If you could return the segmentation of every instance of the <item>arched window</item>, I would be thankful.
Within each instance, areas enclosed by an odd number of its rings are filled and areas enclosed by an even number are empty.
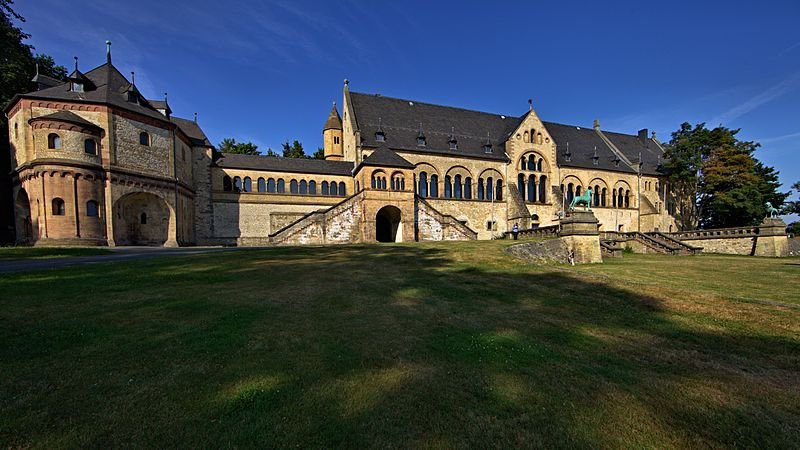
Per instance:
[[[439,197],[438,196],[438,175],[434,174],[433,173],[430,177],[430,187],[429,191],[430,197],[435,198]]]
[[[346,196],[346,186],[344,182],[340,182],[339,185],[339,195],[342,196]]]
[[[52,215],[57,216],[61,216],[65,215],[65,205],[64,201],[60,198],[54,198],[52,201]]]
[[[572,183],[568,183],[567,188],[567,196],[566,201],[570,204],[573,199],[575,194],[574,189],[574,184]]]
[[[267,182],[267,192],[271,193],[275,193],[276,191],[276,183],[275,179],[271,178],[269,178]]]
[[[496,193],[495,198],[498,202],[503,200],[503,181],[499,178],[496,182]]]
[[[538,134],[537,132],[536,143],[538,144],[542,144],[543,140],[543,135],[539,132]]]
[[[451,178],[448,174],[444,180],[444,198],[452,198],[452,185]]]
[[[424,198],[428,196],[428,186],[427,173],[423,171],[419,173],[418,188],[418,195]]]
[[[233,181],[234,191],[237,192],[241,192],[242,190],[242,181],[240,177],[239,176],[235,176]]]
[[[277,183],[276,189],[277,187],[277,193],[285,193],[285,181],[282,179],[278,179],[276,185]]]
[[[582,186],[578,185],[575,188],[575,196],[580,196],[582,193]]]
[[[540,158],[537,163],[537,171],[542,171],[543,160],[544,159]]]
[[[387,188],[387,184],[386,177],[382,177],[384,176],[380,177],[381,185],[381,189],[386,190]]]
[[[148,146],[151,144],[150,135],[146,132],[142,131],[139,135],[139,141],[140,145]]]
[[[517,186],[520,196],[521,200],[524,201],[526,200],[526,179],[524,174],[519,174],[518,177],[518,181]]]
[[[84,149],[85,153],[93,155],[97,155],[97,142],[93,139],[89,138],[91,139],[85,139],[84,144]]]
[[[98,204],[97,202],[93,200],[89,200],[86,204],[86,216],[89,217],[97,217],[98,215]]]
[[[600,198],[601,206],[605,207],[607,203],[606,199],[607,195],[607,188],[603,187],[602,190]]]
[[[307,194],[308,192],[308,188],[307,181],[305,180],[301,180],[299,184],[299,193],[302,194]]]
[[[290,193],[293,194],[297,194],[298,192],[298,184],[297,180],[293,179],[290,182]]]
[[[245,192],[252,192],[252,181],[250,177],[245,177],[244,181],[243,190]]]
[[[453,197],[457,199],[461,199],[462,197],[462,179],[461,175],[455,175],[453,183]]]
[[[470,177],[466,177],[464,183],[464,198],[470,200],[468,199],[472,199],[472,180]]]
[[[379,181],[376,175],[374,174],[372,174],[371,179],[371,187],[372,189],[376,189],[379,188]]]
[[[54,133],[50,133],[48,136],[48,149],[60,149],[61,147],[61,140],[59,135]]]
[[[523,134],[523,142],[525,143],[529,143],[530,141],[530,136],[528,131],[525,131]]]
[[[616,208],[618,203],[617,194],[617,190],[616,188],[612,190],[612,203],[614,208]]]
[[[542,203],[546,203],[547,201],[546,195],[547,183],[547,176],[543,175],[539,177],[539,183],[538,202]]]
[[[493,200],[494,198],[494,187],[493,178],[491,177],[487,177],[486,184],[486,200]]]
[[[223,178],[223,190],[227,192],[229,192],[233,190],[232,185],[232,181],[230,177],[226,175]]]
[[[600,199],[601,191],[599,185],[595,185],[593,193],[592,206],[599,206],[601,202]]]
[[[536,178],[534,175],[530,175],[528,179],[528,199],[527,197],[528,202],[535,202],[536,200]]]
[[[630,191],[628,190],[625,191],[625,196],[624,200],[625,208],[630,208]]]
[[[484,182],[483,178],[479,178],[477,189],[477,199],[480,200],[484,200],[485,196]]]
[[[264,178],[262,177],[260,177],[257,182],[257,188],[258,192],[262,193],[266,192],[266,182]]]
[[[323,181],[321,184],[321,194],[324,195],[329,195],[329,185],[327,181]]]
[[[330,182],[329,186],[330,190],[330,195],[333,196],[337,196],[338,194],[338,186],[336,182]]]
[[[622,208],[623,208],[624,202],[624,197],[622,188],[618,188],[620,189],[617,189],[617,207]]]
[[[147,214],[144,212],[142,212],[140,216],[140,224],[144,225],[147,224]]]
[[[310,180],[308,186],[308,190],[309,194],[314,195],[316,195],[316,183],[314,180]]]
[[[536,170],[535,156],[532,154],[528,156],[527,165],[527,170]]]

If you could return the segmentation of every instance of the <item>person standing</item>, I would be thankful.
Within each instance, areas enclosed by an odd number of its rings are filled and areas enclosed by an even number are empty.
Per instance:
[[[515,223],[512,228],[512,233],[514,241],[515,240],[519,239],[518,238],[519,229],[518,224]]]

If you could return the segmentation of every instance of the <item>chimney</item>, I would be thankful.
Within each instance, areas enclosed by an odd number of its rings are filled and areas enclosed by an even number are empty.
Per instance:
[[[649,129],[645,128],[638,131],[638,137],[642,144],[646,147],[647,147],[649,143],[648,137]]]
[[[599,119],[595,119],[593,124],[593,128],[596,130],[600,130],[600,124]]]

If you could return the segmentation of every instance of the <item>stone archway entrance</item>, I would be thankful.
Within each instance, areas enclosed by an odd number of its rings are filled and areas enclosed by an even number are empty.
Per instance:
[[[400,209],[394,206],[385,206],[379,210],[376,216],[376,240],[379,242],[402,242],[402,230],[401,213]]]
[[[160,197],[154,194],[139,192],[125,195],[114,203],[114,239],[116,245],[134,245],[163,246],[169,239],[170,222],[174,220],[174,216],[168,204]]]
[[[25,189],[20,189],[15,200],[15,215],[16,239],[17,243],[25,244],[32,243],[34,239],[29,198]]]

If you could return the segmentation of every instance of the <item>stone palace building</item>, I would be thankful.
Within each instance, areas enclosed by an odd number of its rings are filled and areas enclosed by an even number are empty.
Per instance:
[[[254,245],[482,239],[501,235],[517,223],[521,229],[558,224],[573,197],[592,189],[592,208],[604,231],[677,231],[666,186],[658,172],[664,149],[646,129],[632,135],[603,131],[597,121],[589,128],[543,121],[532,108],[515,117],[353,92],[345,80],[340,112],[335,102],[323,126],[324,160],[219,154],[195,120],[174,117],[166,100],[144,99],[133,79],[127,79],[112,65],[110,47],[106,63],[83,74],[76,66],[65,83],[37,74],[38,91],[17,95],[5,109],[9,124],[17,242],[47,245]]]

